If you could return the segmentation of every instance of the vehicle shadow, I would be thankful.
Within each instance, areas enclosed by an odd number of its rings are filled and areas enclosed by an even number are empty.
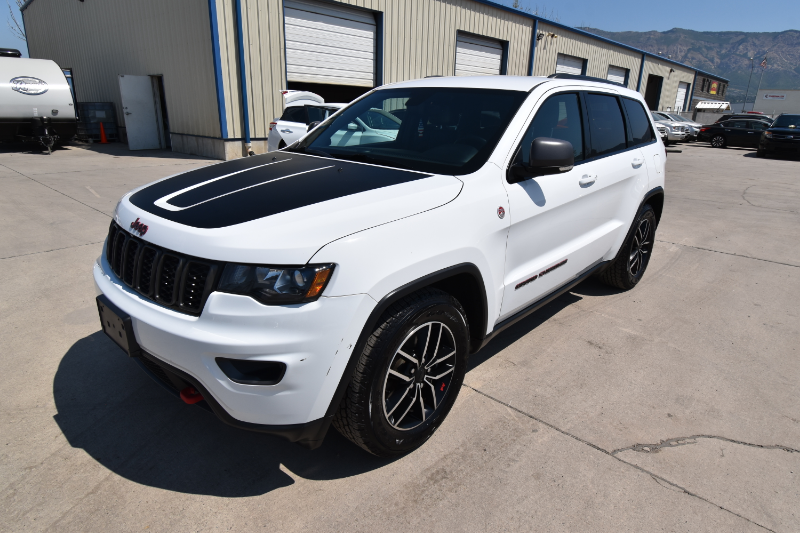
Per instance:
[[[331,428],[322,447],[313,451],[272,436],[250,432],[227,426],[205,410],[182,403],[149,378],[99,330],[76,342],[64,356],[54,377],[53,392],[58,413],[54,418],[71,446],[81,449],[109,470],[136,483],[178,492],[226,497],[245,497],[263,494],[294,483],[291,474],[307,479],[328,480],[358,475],[386,465],[392,461],[374,457],[349,442]]]
[[[582,300],[577,291],[583,283],[571,291],[566,293],[515,324],[499,334],[494,338],[479,352],[470,356],[467,372],[472,371],[479,366],[510,346],[567,307]]]

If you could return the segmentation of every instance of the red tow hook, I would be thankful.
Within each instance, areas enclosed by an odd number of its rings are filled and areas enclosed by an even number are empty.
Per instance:
[[[199,402],[204,399],[202,395],[193,387],[189,386],[180,391],[180,396],[183,401],[187,404],[194,404]]]

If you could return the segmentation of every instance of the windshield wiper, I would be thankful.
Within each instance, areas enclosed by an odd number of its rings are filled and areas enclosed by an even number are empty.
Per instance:
[[[331,156],[340,159],[361,162],[404,169],[412,169],[408,166],[391,160],[376,157],[362,153],[355,153],[351,154],[347,153],[336,153]]]
[[[310,149],[306,147],[299,147],[297,148],[287,147],[283,149],[285,151],[312,155],[316,155],[330,158],[334,156],[324,151],[315,149]]]

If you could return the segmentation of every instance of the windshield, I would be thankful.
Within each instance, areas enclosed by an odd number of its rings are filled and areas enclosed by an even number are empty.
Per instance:
[[[675,121],[682,122],[691,122],[691,121],[679,115],[673,114],[664,114],[666,115],[670,118]]]
[[[389,89],[377,91],[354,103],[337,116],[323,123],[308,136],[288,150],[433,173],[460,175],[471,173],[483,166],[519,107],[527,96],[526,92],[516,91],[458,88],[428,88]]]
[[[773,128],[800,128],[800,115],[780,115],[775,121],[772,125]]]

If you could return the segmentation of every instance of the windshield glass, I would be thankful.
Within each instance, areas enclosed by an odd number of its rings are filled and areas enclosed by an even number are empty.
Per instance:
[[[679,115],[675,114],[665,114],[670,118],[675,121],[682,122],[691,122],[691,121]]]
[[[783,115],[778,117],[772,125],[773,128],[800,128],[800,115]]]
[[[471,173],[483,166],[519,107],[527,96],[526,92],[517,91],[457,88],[408,88],[376,91],[353,104],[341,113],[322,124],[303,140],[288,150],[433,173],[460,175]]]

